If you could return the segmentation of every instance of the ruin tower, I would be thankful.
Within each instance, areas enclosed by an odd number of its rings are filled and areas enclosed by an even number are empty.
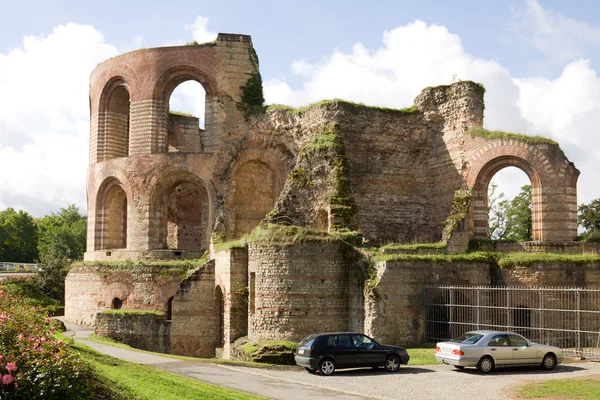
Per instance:
[[[86,261],[188,258],[197,258],[208,248],[217,207],[218,189],[213,181],[214,166],[226,139],[242,134],[243,116],[240,107],[244,89],[258,73],[258,62],[249,35],[220,34],[214,42],[184,46],[144,49],[121,55],[103,62],[91,73],[90,88],[91,126],[90,131],[90,162],[87,174],[88,228]],[[189,80],[200,82],[206,93],[205,128],[200,130],[197,118],[170,112],[170,96],[177,85]]]

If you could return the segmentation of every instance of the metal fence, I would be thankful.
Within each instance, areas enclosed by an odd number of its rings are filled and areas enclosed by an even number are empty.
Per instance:
[[[424,291],[424,335],[425,341],[434,342],[454,338],[469,330],[483,329],[515,331],[535,342],[553,345],[561,347],[567,356],[600,360],[600,289],[547,287],[497,287],[475,286],[425,286]]]
[[[34,272],[39,270],[39,266],[37,264],[27,263],[0,262],[0,271],[21,272]]]

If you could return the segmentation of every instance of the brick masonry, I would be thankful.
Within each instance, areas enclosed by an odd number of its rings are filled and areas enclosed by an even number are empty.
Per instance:
[[[576,184],[579,173],[556,144],[532,144],[514,139],[486,139],[465,134],[467,128],[483,126],[484,101],[482,88],[470,81],[423,89],[411,111],[380,109],[340,101],[326,102],[298,112],[274,108],[247,116],[238,109],[243,87],[258,68],[250,36],[220,33],[215,43],[139,50],[112,58],[97,66],[90,76],[90,163],[87,171],[88,225],[86,263],[72,269],[66,280],[66,319],[75,322],[93,325],[97,313],[112,307],[118,298],[124,308],[171,311],[170,326],[148,320],[118,320],[101,316],[100,331],[115,336],[126,330],[168,336],[168,346],[159,341],[141,342],[176,354],[211,356],[222,346],[226,358],[232,341],[247,334],[251,340],[298,340],[310,331],[361,330],[393,343],[417,342],[422,335],[421,289],[425,283],[486,284],[501,279],[507,282],[591,282],[597,275],[560,265],[548,267],[547,280],[542,268],[533,270],[516,269],[492,273],[488,264],[407,263],[391,262],[377,264],[378,285],[364,289],[364,276],[344,245],[333,240],[294,244],[254,243],[247,248],[215,253],[213,237],[223,241],[238,239],[250,231],[273,209],[279,222],[326,231],[334,225],[355,228],[368,243],[440,241],[456,191],[465,187],[473,196],[466,220],[450,238],[449,249],[454,252],[465,251],[469,239],[487,236],[487,187],[492,176],[503,167],[517,166],[530,177],[533,189],[534,244],[519,244],[520,248],[534,251],[560,248],[571,253],[577,232]],[[206,92],[205,128],[199,130],[196,118],[169,113],[169,99],[175,87],[188,79],[201,83]],[[323,153],[305,151],[310,142],[327,126],[333,125],[345,149],[324,159]],[[209,249],[211,261],[188,278],[146,261],[198,259]],[[333,201],[343,182],[345,199],[355,204],[348,222],[332,215]],[[103,261],[113,261],[123,267],[117,270]],[[303,181],[298,168],[308,171]]]

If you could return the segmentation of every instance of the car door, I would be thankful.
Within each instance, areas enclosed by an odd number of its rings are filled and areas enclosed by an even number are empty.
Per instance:
[[[375,366],[384,364],[386,355],[386,350],[380,346],[373,340],[366,336],[361,334],[352,334],[352,339],[357,350],[357,362],[362,366]]]
[[[348,367],[357,365],[357,349],[354,345],[349,334],[340,334],[338,335],[331,335],[328,339],[328,349],[334,357],[337,367]]]
[[[495,360],[495,364],[499,366],[504,365],[508,365],[512,364],[513,360],[513,351],[510,345],[507,334],[499,334],[492,337],[489,341],[487,345],[487,349],[493,356]]]
[[[531,347],[529,343],[526,339],[519,335],[513,334],[508,335],[513,352],[513,363],[518,365],[531,364],[536,364],[536,356],[537,350],[532,345]]]

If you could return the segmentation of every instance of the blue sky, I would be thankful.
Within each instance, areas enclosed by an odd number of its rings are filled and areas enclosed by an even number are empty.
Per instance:
[[[109,57],[139,48],[178,44],[224,32],[251,34],[259,56],[267,101],[297,105],[334,97],[394,107],[408,106],[424,86],[450,83],[452,78],[479,80],[486,85],[486,127],[549,136],[560,142],[566,154],[583,173],[579,183],[579,202],[587,202],[600,196],[594,182],[600,172],[600,140],[595,126],[600,126],[600,81],[597,76],[600,60],[600,3],[594,1],[524,0],[492,1],[274,1],[181,1],[159,2],[137,1],[0,1],[0,106],[5,112],[0,114],[0,207],[22,208],[38,216],[75,202],[85,210],[85,173],[89,130],[87,110],[87,77],[96,64]],[[507,173],[500,180],[526,183],[525,177]],[[182,97],[181,103],[198,103]]]

